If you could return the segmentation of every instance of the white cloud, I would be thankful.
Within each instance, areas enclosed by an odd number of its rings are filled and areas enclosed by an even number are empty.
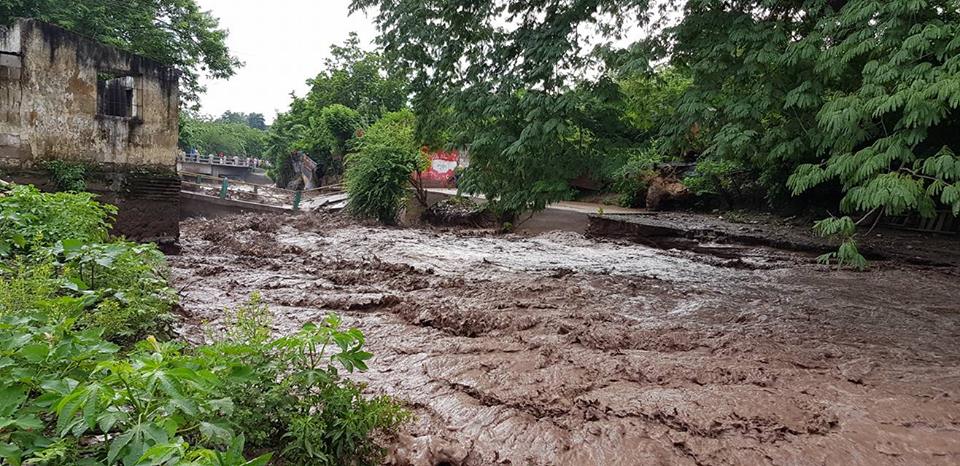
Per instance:
[[[329,57],[329,45],[342,43],[351,31],[359,33],[362,42],[371,45],[376,33],[372,20],[361,12],[348,16],[349,0],[272,0],[267,2],[256,0],[197,0],[202,9],[211,11],[230,32],[228,43],[231,52],[246,63],[230,80],[204,80],[208,92],[201,97],[202,113],[220,115],[226,110],[263,113],[270,122],[278,111],[284,111],[290,103],[289,93],[293,91],[302,96],[307,90],[306,80],[313,77],[322,69],[324,58]]]

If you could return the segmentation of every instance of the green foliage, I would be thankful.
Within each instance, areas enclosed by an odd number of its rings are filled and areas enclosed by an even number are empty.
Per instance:
[[[760,205],[764,199],[764,187],[756,178],[755,173],[738,161],[709,156],[705,156],[698,160],[695,170],[683,179],[684,185],[694,194],[709,199],[718,197],[731,206],[737,203],[746,203],[756,205]]]
[[[683,124],[703,123],[710,157],[737,161],[752,171],[771,193],[800,195],[822,184],[842,189],[841,209],[845,214],[882,213],[896,215],[914,211],[930,216],[938,206],[960,211],[953,194],[956,181],[957,107],[960,103],[960,41],[954,40],[960,30],[960,15],[954,1],[858,1],[838,2],[809,0],[801,2],[743,2],[721,9],[712,1],[689,2],[682,23],[670,32],[674,62],[692,69],[694,84],[681,101],[678,121]]]
[[[7,23],[17,17],[37,18],[94,39],[175,67],[183,72],[181,79],[183,91],[182,96],[186,101],[195,103],[203,88],[200,82],[201,73],[213,78],[229,78],[242,63],[231,55],[226,45],[227,32],[219,26],[217,19],[201,9],[195,0],[85,0],[81,2],[65,2],[58,0],[0,0],[0,23]]]
[[[52,180],[60,191],[79,192],[86,190],[86,180],[85,182],[86,169],[84,165],[77,163],[71,163],[58,160],[44,162],[43,166],[49,173]]]
[[[223,386],[233,395],[234,409],[230,421],[247,434],[251,448],[278,450],[282,459],[291,464],[381,464],[382,451],[371,438],[372,433],[389,431],[410,419],[410,414],[387,396],[364,397],[362,385],[345,378],[338,367],[348,372],[367,369],[366,363],[373,355],[363,350],[365,339],[358,329],[342,329],[342,321],[333,314],[317,324],[308,324],[295,334],[271,340],[269,311],[254,294],[249,303],[231,315],[231,325],[217,338],[217,342],[200,350],[204,358],[234,369],[237,376]]]
[[[260,157],[264,155],[267,150],[267,134],[264,130],[253,128],[245,122],[230,122],[181,114],[181,131],[179,145],[184,150],[195,149],[202,154],[217,154],[222,153],[227,156]]]
[[[79,326],[103,329],[104,336],[112,341],[130,341],[150,334],[165,333],[170,318],[169,311],[176,301],[176,295],[167,284],[168,271],[164,255],[152,244],[139,244],[123,241],[114,241],[110,243],[84,243],[74,240],[62,240],[52,248],[53,257],[57,260],[55,264],[63,268],[62,278],[65,287],[84,297],[91,309],[78,322]]]
[[[645,206],[647,190],[651,179],[656,176],[655,168],[662,159],[661,153],[656,147],[652,146],[647,149],[633,153],[624,165],[614,173],[613,189],[620,195],[618,202],[622,207],[641,207]]]
[[[361,128],[361,116],[359,112],[343,105],[338,104],[334,104],[322,109],[320,115],[321,125],[329,132],[331,143],[330,151],[334,154],[338,155],[342,155],[346,153],[348,148],[347,142],[355,137],[357,133]]]
[[[238,439],[220,420],[231,412],[231,402],[218,387],[231,376],[228,368],[215,367],[185,352],[178,344],[158,342],[151,338],[126,355],[120,355],[119,347],[104,340],[97,329],[75,331],[72,318],[56,320],[21,315],[0,317],[0,452],[7,464],[48,464],[61,465],[84,464],[184,464],[213,465],[222,464],[209,448],[229,445],[236,460]],[[264,464],[269,455],[257,462],[235,461],[227,464]]]
[[[16,186],[0,199],[0,216],[6,220],[0,226],[0,259],[8,260],[0,269],[0,294],[6,294],[7,298],[0,300],[0,315],[15,314],[25,309],[61,317],[67,315],[60,304],[69,305],[76,301],[81,302],[84,312],[76,317],[78,328],[100,328],[105,336],[115,342],[131,341],[135,338],[164,331],[169,322],[169,311],[176,299],[166,280],[167,269],[163,254],[153,244],[143,245],[117,240],[107,242],[107,230],[115,208],[94,202],[90,193],[41,193],[31,186]]]
[[[506,2],[471,2],[444,0],[427,5],[417,1],[353,0],[354,9],[375,9],[384,53],[398,69],[410,74],[414,108],[418,117],[418,139],[425,141],[448,140],[451,145],[469,148],[471,167],[465,171],[460,188],[466,192],[483,194],[504,219],[572,196],[569,181],[585,174],[604,182],[610,181],[634,149],[645,146],[655,136],[660,119],[670,114],[669,103],[690,81],[676,72],[620,71],[620,64],[591,80],[582,79],[609,63],[620,62],[619,57],[590,50],[580,25],[602,35],[614,35],[646,5],[645,1],[618,0]]]
[[[344,44],[331,46],[331,57],[325,61],[325,69],[308,82],[310,90],[305,97],[294,96],[288,111],[279,114],[270,129],[267,141],[267,151],[275,168],[272,174],[282,185],[286,181],[276,172],[293,152],[302,151],[317,162],[322,175],[337,176],[342,174],[342,157],[350,150],[349,143],[359,129],[373,124],[386,113],[401,110],[406,104],[405,78],[386,72],[382,58],[378,53],[361,50],[357,36],[352,33]]]
[[[269,128],[266,124],[264,115],[260,113],[252,113],[234,112],[228,110],[221,115],[216,121],[220,123],[237,124],[244,124],[251,128],[263,131],[267,130]]]
[[[310,108],[317,110],[334,105],[341,105],[356,110],[360,115],[365,125],[370,125],[386,113],[399,110],[406,105],[405,81],[402,76],[397,76],[387,72],[380,53],[361,50],[359,38],[355,33],[351,33],[343,45],[331,45],[331,57],[325,60],[325,70],[306,82],[312,87],[305,98]]]
[[[613,0],[511,2],[442,0],[428,4],[413,0],[353,0],[353,9],[375,9],[385,54],[412,77],[412,90],[422,133],[453,126],[457,143],[471,146],[472,167],[465,177],[470,189],[504,201],[508,208],[537,208],[564,195],[563,179],[580,170],[577,157],[594,159],[572,140],[590,141],[595,129],[577,118],[572,90],[582,88],[587,70],[646,75],[655,63],[667,63],[682,77],[659,89],[621,78],[620,84],[630,109],[625,112],[633,127],[642,130],[654,122],[672,154],[702,153],[697,175],[688,180],[695,192],[729,193],[749,180],[750,192],[762,192],[774,206],[791,202],[791,196],[838,192],[837,203],[845,214],[918,212],[929,216],[942,207],[960,213],[960,165],[957,132],[960,120],[960,13],[954,0],[803,0],[799,1]],[[619,51],[612,44],[626,24],[647,28],[648,37]],[[596,34],[581,34],[586,27]]]
[[[105,240],[109,210],[92,201],[87,193],[41,194],[31,187],[16,186],[0,198],[0,211],[8,217],[22,207],[25,215],[3,222],[3,237],[15,244],[0,262],[0,463],[14,465],[132,465],[264,466],[273,458],[269,453],[247,461],[245,452],[273,449],[285,464],[379,464],[383,452],[372,439],[373,434],[395,428],[411,415],[389,397],[364,397],[363,386],[347,379],[341,371],[365,370],[372,355],[364,350],[365,338],[358,329],[342,329],[342,322],[333,315],[292,335],[274,340],[269,332],[269,311],[256,297],[231,315],[227,327],[213,345],[190,348],[175,342],[161,342],[151,335],[136,345],[117,346],[158,328],[175,297],[164,278],[164,257],[154,246]],[[78,225],[73,235],[54,236],[66,225]],[[67,206],[54,217],[45,211],[52,207]]]
[[[14,253],[29,254],[40,247],[50,247],[62,239],[71,239],[89,243],[101,242],[107,239],[107,231],[116,212],[116,207],[95,202],[94,195],[87,193],[59,193],[51,194],[41,193],[33,186],[16,185],[6,192],[0,191],[0,258],[7,257]]]
[[[859,252],[855,238],[857,227],[856,223],[848,216],[838,218],[833,217],[818,221],[815,225],[814,230],[819,236],[840,238],[841,242],[838,251],[825,254],[818,258],[818,263],[829,264],[835,262],[838,268],[849,266],[859,270],[864,270],[867,266],[867,261]]]
[[[396,222],[407,195],[407,189],[412,181],[411,176],[414,172],[422,171],[428,162],[414,138],[414,128],[416,120],[412,112],[407,110],[388,114],[368,129],[364,136],[357,141],[358,151],[347,156],[346,187],[349,197],[348,210],[354,215],[376,219],[387,224],[392,224]]]

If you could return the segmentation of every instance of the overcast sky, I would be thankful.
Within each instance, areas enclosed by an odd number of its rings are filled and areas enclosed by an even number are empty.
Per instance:
[[[371,19],[360,13],[348,16],[349,0],[197,0],[201,7],[220,19],[221,26],[229,30],[228,45],[232,53],[246,64],[229,80],[205,80],[208,91],[201,98],[202,112],[217,116],[226,111],[263,113],[270,123],[277,112],[285,110],[290,102],[289,93],[293,91],[302,96],[307,90],[305,80],[314,76],[322,69],[324,58],[328,56],[330,45],[342,43],[351,31],[357,32],[363,42],[369,46],[375,37],[375,29]]]

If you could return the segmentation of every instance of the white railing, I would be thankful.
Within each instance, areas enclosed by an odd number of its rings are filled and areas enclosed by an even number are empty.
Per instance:
[[[210,155],[188,154],[179,154],[178,161],[186,163],[191,163],[215,165],[241,167],[259,167],[263,165],[263,161],[258,158],[231,156]]]

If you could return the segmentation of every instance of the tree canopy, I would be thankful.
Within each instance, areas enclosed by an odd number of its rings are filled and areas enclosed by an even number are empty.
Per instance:
[[[102,42],[178,68],[184,73],[181,79],[184,102],[195,104],[203,89],[199,81],[201,75],[217,78],[230,78],[242,63],[231,55],[226,45],[227,31],[221,28],[217,19],[208,12],[202,11],[195,0],[87,0],[73,1],[51,0],[0,0],[0,22],[8,23],[17,17],[29,17],[52,23]]]
[[[266,131],[253,127],[244,119],[235,121],[221,117],[217,119],[185,113],[181,115],[180,136],[180,147],[184,150],[194,149],[203,154],[223,154],[233,156],[264,157],[267,148],[267,135]],[[225,114],[239,115],[229,111]]]
[[[325,60],[324,69],[315,77],[307,81],[311,89],[305,98],[312,109],[318,109],[337,104],[356,110],[364,120],[365,124],[371,124],[385,113],[400,110],[406,103],[405,80],[399,76],[389,74],[385,68],[380,53],[362,50],[359,38],[356,33],[351,33],[343,45],[333,45],[330,50],[331,56]]]
[[[303,97],[292,95],[292,101],[288,110],[279,114],[269,130],[267,149],[275,167],[281,167],[292,153],[302,151],[316,161],[322,176],[339,176],[343,170],[343,157],[350,149],[350,141],[356,137],[358,131],[375,123],[385,114],[403,109],[407,101],[405,79],[400,75],[388,73],[380,53],[362,50],[357,34],[351,34],[343,44],[332,46],[330,56],[317,76],[307,81],[310,86],[309,92]]]
[[[228,110],[221,115],[216,121],[223,123],[243,124],[255,129],[262,130],[266,130],[267,126],[264,115],[260,113],[252,113],[234,112]]]
[[[667,64],[691,78],[669,116],[655,124],[665,155],[675,157],[690,145],[701,148],[700,169],[720,171],[721,176],[742,172],[761,186],[775,204],[822,186],[837,193],[838,208],[846,213],[930,214],[938,207],[960,212],[960,141],[958,137],[960,94],[960,10],[955,0],[732,0],[536,0],[532,1],[396,0],[353,0],[353,9],[375,8],[382,46],[393,65],[411,74],[413,99],[423,141],[439,128],[450,125],[458,143],[471,147],[470,189],[510,202],[509,208],[537,207],[563,196],[562,183],[580,170],[581,150],[575,142],[592,129],[578,120],[579,89],[600,89],[607,78],[620,82],[624,73],[650,73]],[[641,30],[646,35],[628,46],[617,41],[627,31]],[[848,231],[849,220],[836,219],[825,232]],[[449,112],[446,122],[431,117]],[[627,114],[638,126],[647,124]]]

